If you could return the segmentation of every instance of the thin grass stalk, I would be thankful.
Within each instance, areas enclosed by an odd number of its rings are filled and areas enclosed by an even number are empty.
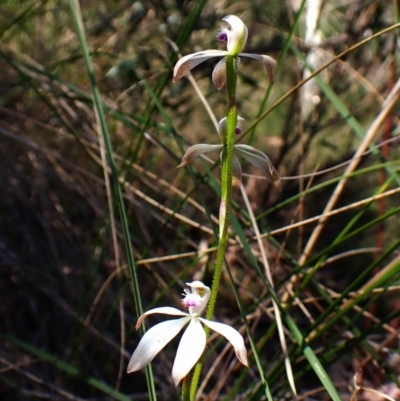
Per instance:
[[[285,59],[288,51],[292,45],[292,39],[294,35],[300,20],[306,1],[307,0],[302,0],[302,2],[297,13],[288,35],[284,43],[282,50],[279,55],[276,68],[275,77],[279,72]],[[246,131],[250,132],[248,142],[251,143],[254,137],[257,125],[261,120],[262,114],[270,94],[272,86],[270,83],[264,97],[261,102],[256,118],[256,123],[252,124],[252,126]]]
[[[251,130],[262,120],[276,108],[299,89],[308,81],[316,76],[335,62],[355,50],[367,43],[377,38],[382,35],[390,32],[400,27],[400,23],[397,23],[385,29],[384,29],[357,43],[339,54],[317,69],[306,78],[294,86],[285,94],[280,98],[269,108],[264,112],[249,125],[247,129],[237,140],[238,143],[245,136],[250,134]]]
[[[113,155],[113,149],[100,95],[94,75],[94,71],[89,52],[80,7],[79,0],[68,0],[73,20],[75,25],[89,80],[90,81],[94,107],[99,121],[100,134],[103,138],[106,150],[107,159],[111,175],[111,179],[119,211],[124,239],[126,251],[127,262],[130,275],[137,316],[140,316],[143,312],[140,295],[140,291],[133,252],[130,240],[130,233],[128,224],[127,215],[123,199],[122,189],[118,179],[118,173]],[[151,365],[146,368],[146,377],[148,385],[149,395],[151,400],[156,400],[156,395]],[[145,329],[142,324],[141,333],[143,335]]]
[[[397,257],[383,268],[377,275],[373,277],[357,291],[357,296],[353,298],[345,299],[354,286],[353,284],[348,287],[344,293],[331,305],[336,306],[338,306],[338,309],[334,311],[336,313],[324,323],[320,318],[315,329],[309,334],[308,339],[313,341],[325,332],[329,328],[333,325],[354,305],[358,304],[370,294],[374,289],[380,285],[382,285],[395,275],[399,271],[400,263],[400,257]],[[365,270],[356,281],[358,283],[363,278],[367,277],[376,266],[382,261],[383,257],[381,257]],[[332,306],[330,306],[328,312],[324,313],[323,318],[329,318],[328,313],[332,313]],[[396,241],[393,247],[395,250],[398,246],[400,241]],[[382,256],[387,256],[384,252]],[[339,305],[343,300],[343,304]]]
[[[237,221],[233,225],[235,230],[239,235],[242,240],[242,244],[248,256],[251,263],[257,272],[265,287],[268,291],[272,299],[278,307],[287,327],[292,334],[296,342],[301,349],[307,360],[326,390],[333,400],[338,401],[342,401],[336,389],[321,363],[311,348],[308,344],[293,320],[287,311],[288,305],[284,307],[273,289],[265,280],[265,278],[258,265],[258,262],[249,246],[246,238],[243,232],[241,233],[241,228]],[[234,216],[232,216],[232,220],[235,221]]]
[[[146,131],[151,122],[151,118],[154,112],[161,107],[161,114],[163,107],[159,104],[159,100],[164,89],[170,80],[170,73],[168,70],[168,73],[162,74],[160,79],[155,86],[155,88],[149,92],[150,97],[144,109],[147,111],[142,127],[142,132]],[[176,45],[178,49],[182,47],[189,37],[189,36],[193,30],[194,24],[199,17],[203,9],[207,2],[207,0],[200,0],[195,2],[195,4],[178,36],[176,40]],[[171,61],[172,66],[175,62],[178,54],[174,49],[166,58]],[[146,85],[148,90],[151,86]],[[139,142],[143,141],[142,137]],[[164,113],[164,117],[168,115]],[[167,125],[171,125],[169,121]]]
[[[364,224],[360,227],[356,229],[342,238],[340,242],[336,242],[335,244],[331,244],[317,254],[312,257],[307,263],[309,266],[317,262],[321,257],[325,257],[325,255],[333,249],[337,247],[341,244],[349,240],[350,239],[355,237],[367,229],[390,217],[395,215],[400,212],[400,206],[388,211],[383,215],[376,218]],[[400,188],[398,188],[396,192],[400,192]],[[374,198],[379,199],[378,196]],[[357,281],[359,278],[357,276]]]
[[[342,401],[335,387],[321,363],[303,336],[293,320],[285,308],[283,308],[273,288],[265,281],[261,275],[260,276],[264,285],[268,290],[271,297],[278,307],[287,327],[292,334],[296,342],[301,349],[304,355],[317,376],[328,393],[334,401]],[[250,260],[255,267],[258,272],[259,270],[258,265],[253,254],[250,252]]]
[[[316,184],[310,188],[305,189],[302,193],[297,194],[288,198],[274,206],[273,206],[266,211],[261,213],[257,217],[257,221],[273,213],[294,202],[300,198],[324,188],[327,186],[334,184],[341,180],[343,176],[339,176],[328,180],[320,184]],[[399,161],[391,161],[389,162],[383,163],[371,166],[361,169],[355,171],[348,175],[348,178],[354,178],[360,175],[375,171],[385,167],[385,165],[395,165],[399,163]],[[377,195],[366,200],[353,203],[347,207],[349,208],[359,204],[367,202],[370,199],[376,199],[382,195]],[[385,196],[389,196],[392,192],[392,190],[385,192]],[[333,213],[340,210],[343,210],[343,208],[338,208],[329,213]],[[281,232],[283,230],[279,229],[274,231],[270,234]],[[319,219],[320,215],[315,217]]]
[[[226,262],[226,269],[231,283],[231,287],[238,305],[240,312],[242,318],[247,332],[248,334],[248,338],[259,373],[262,385],[263,385],[265,394],[268,400],[269,401],[273,401],[272,392],[271,394],[271,389],[265,376],[264,369],[258,352],[257,347],[250,334],[250,327],[248,322],[246,318],[246,313],[240,301],[239,294],[234,284],[234,279],[230,267]]]
[[[284,357],[287,377],[292,391],[294,396],[297,397],[297,392],[293,375],[293,372],[288,352],[280,311],[277,305],[274,300],[272,300],[276,322],[282,350]],[[270,269],[263,242],[260,233],[259,228],[257,223],[244,187],[241,185],[240,189],[248,211],[255,234],[257,238],[258,245],[262,258],[264,266],[265,272],[266,277],[271,288],[274,289],[274,286]]]
[[[112,399],[120,401],[131,401],[131,398],[114,389],[106,384],[101,380],[99,380],[94,377],[85,374],[74,366],[32,345],[20,340],[13,336],[0,333],[0,338],[24,350],[40,359],[40,360],[49,362],[56,368],[62,371],[84,383],[100,391],[105,394],[109,395]]]
[[[330,245],[331,250],[337,245],[343,242],[343,238],[348,238],[345,236],[351,235],[351,229],[355,224],[364,214],[370,208],[372,201],[365,204],[361,210],[351,219],[340,233],[335,238]],[[296,297],[305,289],[308,284],[310,280],[312,280],[315,274],[322,266],[325,260],[327,254],[326,250],[322,250],[320,253],[321,256],[318,261],[313,267],[308,269],[302,276],[302,280],[296,292]],[[383,187],[378,190],[378,195],[382,193],[389,185],[392,180],[390,179]],[[383,197],[379,199],[384,199]],[[329,296],[326,297],[329,298]],[[330,300],[327,301],[330,302]]]

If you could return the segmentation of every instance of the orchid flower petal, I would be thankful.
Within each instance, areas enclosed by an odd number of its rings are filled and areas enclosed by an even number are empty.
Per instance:
[[[229,54],[236,56],[241,52],[247,40],[248,34],[248,30],[246,26],[241,19],[234,15],[228,15],[221,19],[230,25],[232,31],[226,30],[223,31],[227,34],[227,49]]]
[[[279,175],[269,158],[262,152],[250,146],[241,144],[239,145],[235,145],[235,149],[241,156],[255,167],[261,171],[269,182],[273,185],[276,190],[281,191],[281,183]]]
[[[225,138],[227,134],[227,118],[225,117],[221,119],[218,124],[218,131],[219,135],[221,138]]]
[[[213,70],[212,76],[212,80],[215,87],[219,90],[220,90],[225,86],[226,82],[226,57],[225,57],[219,61],[216,65]]]
[[[226,137],[228,128],[227,122],[227,118],[225,117],[219,121],[218,132],[221,138],[222,136],[222,138]],[[237,126],[240,126],[240,123],[245,119],[238,115],[237,118]]]
[[[226,57],[224,57],[224,58],[220,60],[214,68],[213,71],[212,76],[212,80],[215,87],[219,90],[220,90],[225,86],[227,77],[226,74]],[[240,57],[237,57],[237,65],[239,65],[241,60]]]
[[[269,160],[268,156],[264,153],[258,149],[248,145],[244,144],[237,144],[239,145],[235,145],[235,149],[240,151],[240,152],[242,151],[258,155],[259,156],[266,160]]]
[[[245,57],[255,59],[261,62],[265,67],[266,68],[268,77],[271,83],[274,83],[274,75],[276,70],[276,66],[277,64],[275,60],[269,56],[246,53],[241,53],[238,55]]]
[[[188,149],[184,155],[181,162],[179,166],[177,166],[178,168],[183,167],[192,162],[193,159],[198,156],[205,153],[213,151],[222,149],[223,145],[221,144],[216,145],[206,144],[197,144],[188,148]]]
[[[232,184],[233,190],[235,190],[239,188],[242,182],[242,170],[239,159],[238,159],[236,155],[234,153],[232,163]]]
[[[169,342],[175,337],[188,322],[191,318],[188,316],[178,319],[165,321],[154,326],[145,333],[138,345],[129,362],[127,370],[128,374],[134,372],[148,365],[153,359],[165,346]]]
[[[188,314],[177,309],[178,308],[168,307],[158,307],[160,308],[155,308],[150,310],[146,312],[140,316],[135,327],[137,331],[138,329],[142,323],[145,317],[151,314],[165,314],[175,316],[188,316]]]
[[[241,334],[237,330],[230,326],[225,324],[211,321],[203,318],[199,318],[201,322],[208,326],[210,328],[226,338],[230,342],[234,348],[236,355],[239,360],[243,365],[248,366],[247,355],[247,351],[244,344],[244,340]]]
[[[172,377],[176,387],[182,379],[187,376],[190,371],[199,359],[205,349],[206,341],[206,334],[198,318],[193,318],[182,336],[177,352],[172,371]]]
[[[207,50],[187,55],[178,60],[174,68],[173,77],[173,83],[180,79],[188,73],[195,67],[206,60],[214,57],[223,56],[227,56],[227,51],[217,50]]]

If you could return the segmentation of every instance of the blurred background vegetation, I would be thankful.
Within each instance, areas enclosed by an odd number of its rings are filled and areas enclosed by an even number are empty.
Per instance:
[[[276,192],[245,163],[244,185],[262,234],[271,233],[264,241],[278,296],[325,367],[343,399],[379,400],[379,395],[367,390],[355,392],[354,375],[358,373],[357,384],[400,398],[399,382],[400,368],[400,261],[399,128],[400,104],[388,106],[387,97],[396,87],[400,67],[398,27],[351,50],[285,99],[278,101],[307,76],[305,65],[315,70],[338,54],[399,22],[399,0],[251,1],[162,0],[154,1],[82,0],[81,5],[87,40],[111,138],[129,226],[129,238],[124,234],[115,198],[110,197],[102,153],[103,146],[94,110],[90,85],[68,2],[49,0],[2,0],[0,7],[0,400],[148,400],[144,371],[127,376],[126,364],[140,338],[134,328],[137,317],[124,243],[132,243],[143,309],[163,304],[179,307],[182,288],[195,277],[211,286],[219,203],[219,167],[200,159],[186,169],[176,169],[187,146],[197,143],[218,143],[219,137],[205,105],[209,106],[218,121],[226,111],[226,92],[214,89],[210,78],[215,59],[193,70],[194,84],[186,78],[172,84],[172,69],[177,58],[176,45],[182,54],[223,46],[215,41],[223,15],[237,14],[250,29],[246,52],[266,54],[280,61],[274,86],[270,86],[261,64],[242,59],[238,81],[238,104],[244,131],[263,115],[243,140],[268,154],[282,178],[283,192]],[[243,198],[239,191],[234,198],[234,223],[227,261],[234,281],[224,274],[214,319],[240,327],[238,300],[243,305],[251,330],[249,334],[256,343],[266,379],[274,399],[291,399],[270,299],[261,274],[250,261],[261,257]],[[249,369],[242,369],[228,346],[222,359],[216,359],[226,344],[213,338],[207,349],[199,400],[265,400],[265,388],[251,357]],[[288,331],[289,351],[299,398],[325,400],[329,398]],[[170,374],[177,341],[173,341],[152,363],[158,400],[179,400],[179,388],[174,388]],[[345,209],[328,219],[320,235],[306,248],[319,219],[300,224],[322,213],[355,152],[365,147],[373,150],[362,157],[347,179],[334,207]],[[235,300],[232,285],[238,289],[240,298]],[[370,198],[383,192],[381,200]],[[327,170],[319,175],[304,175]]]

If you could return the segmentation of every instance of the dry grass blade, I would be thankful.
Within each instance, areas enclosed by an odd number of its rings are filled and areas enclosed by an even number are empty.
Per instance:
[[[355,153],[352,161],[348,166],[345,171],[342,178],[337,185],[322,214],[319,222],[317,226],[314,230],[299,260],[299,265],[303,265],[309,256],[325,225],[328,217],[328,213],[333,209],[342,193],[344,188],[348,181],[348,176],[354,171],[355,171],[361,160],[360,157],[367,149],[377,135],[381,127],[388,115],[396,104],[400,96],[400,79],[389,95],[382,107],[381,111],[370,126],[366,133],[365,137]]]
[[[258,226],[253,212],[249,201],[243,185],[239,186],[248,212],[250,217],[253,228],[255,231],[259,249],[261,253],[262,260],[265,271],[266,278],[273,291],[274,289],[274,285],[270,268],[266,254],[265,249]],[[284,355],[286,370],[287,377],[290,384],[291,389],[295,397],[297,396],[297,392],[295,383],[293,373],[285,337],[285,334],[280,311],[274,300],[273,303],[275,317],[280,340],[283,354]]]

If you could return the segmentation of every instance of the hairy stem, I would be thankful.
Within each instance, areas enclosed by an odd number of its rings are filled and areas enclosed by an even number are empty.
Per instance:
[[[232,162],[233,158],[235,130],[237,122],[237,111],[235,94],[236,88],[236,75],[237,61],[236,57],[230,56],[227,59],[228,106],[227,117],[228,128],[227,131],[227,138],[222,138],[225,145],[223,153],[221,172],[221,198],[219,218],[219,242],[210,299],[207,314],[207,319],[211,319],[213,315],[218,291],[228,238],[229,217],[231,209],[232,187]]]
[[[232,187],[232,164],[234,148],[235,134],[235,130],[237,123],[236,90],[237,66],[237,56],[228,56],[226,61],[227,77],[228,102],[227,119],[227,137],[222,139],[224,146],[221,170],[221,199],[219,217],[219,240],[213,280],[209,304],[206,317],[210,320],[213,316],[217,297],[228,238],[229,217],[231,209]],[[190,399],[193,401],[195,397],[196,391],[202,368],[202,362],[198,362],[195,368],[191,384],[190,393]],[[209,330],[206,326],[205,330],[208,337]]]

